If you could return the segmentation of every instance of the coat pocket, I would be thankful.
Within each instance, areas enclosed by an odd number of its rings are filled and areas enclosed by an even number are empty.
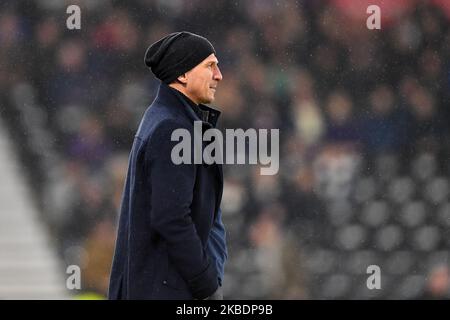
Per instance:
[[[165,257],[165,261],[164,266],[165,266],[163,274],[163,279],[162,281],[163,285],[176,290],[188,290],[188,287],[186,283],[174,266],[170,261],[170,260],[166,251]]]

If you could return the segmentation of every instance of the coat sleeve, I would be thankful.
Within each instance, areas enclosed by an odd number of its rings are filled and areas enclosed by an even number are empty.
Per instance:
[[[145,161],[147,168],[149,182],[151,186],[151,226],[166,242],[169,258],[172,263],[188,285],[194,298],[201,299],[208,297],[215,292],[218,286],[217,272],[203,246],[191,217],[191,208],[196,172],[196,166],[192,164],[183,164],[175,165],[171,158],[171,153],[174,146],[180,142],[171,140],[172,132],[181,126],[171,120],[166,120],[159,125],[147,142],[145,154]]]
[[[224,275],[224,268],[228,255],[226,243],[226,231],[224,225],[222,221],[222,213],[220,207],[212,228],[210,232],[207,249],[208,249],[208,253],[215,265],[217,271],[219,283],[221,286]]]

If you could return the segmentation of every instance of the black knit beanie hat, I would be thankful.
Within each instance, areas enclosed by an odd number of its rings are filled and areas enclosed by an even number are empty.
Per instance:
[[[145,54],[145,64],[149,67],[156,77],[168,85],[178,78],[177,77],[192,69],[211,54],[216,53],[214,48],[210,42],[204,37],[189,32],[183,31],[170,34],[154,43],[148,48]]]

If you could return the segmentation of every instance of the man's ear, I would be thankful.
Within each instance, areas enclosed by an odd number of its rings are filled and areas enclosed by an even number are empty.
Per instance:
[[[177,80],[179,80],[177,81],[184,85],[188,84],[187,83],[187,74],[185,73],[179,76],[178,76]]]

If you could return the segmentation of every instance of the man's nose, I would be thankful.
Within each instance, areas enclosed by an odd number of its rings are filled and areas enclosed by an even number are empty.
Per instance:
[[[215,69],[215,71],[213,75],[214,80],[221,81],[223,78],[222,74],[218,66]]]

